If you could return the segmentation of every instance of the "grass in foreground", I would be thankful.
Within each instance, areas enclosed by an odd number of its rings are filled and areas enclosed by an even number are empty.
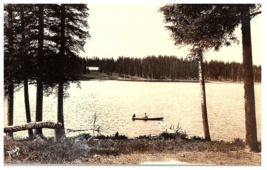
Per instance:
[[[136,139],[129,139],[124,136],[111,137],[99,136],[95,139],[86,133],[75,138],[67,138],[59,142],[54,142],[53,138],[43,139],[38,137],[31,140],[27,139],[15,140],[4,137],[4,163],[7,164],[138,164],[143,161],[147,160],[156,155],[159,159],[163,155],[162,159],[175,159],[191,163],[218,164],[261,165],[261,154],[244,152],[245,148],[245,143],[240,139],[236,139],[232,142],[214,141],[209,142],[197,137],[190,139],[186,138],[186,136],[179,134],[174,135],[166,133],[162,133],[158,137],[154,138],[147,136],[141,136]],[[21,148],[20,149],[19,155],[14,157],[8,156],[5,152],[15,149],[15,147]],[[136,158],[143,155],[143,159]],[[150,160],[157,161],[156,157]],[[262,146],[260,142],[258,146]]]

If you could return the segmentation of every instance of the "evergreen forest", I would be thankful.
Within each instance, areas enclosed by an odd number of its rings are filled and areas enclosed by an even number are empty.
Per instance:
[[[163,56],[159,55],[158,57],[154,56],[148,56],[144,58],[140,58],[126,57],[121,56],[117,59],[111,58],[103,58],[101,59],[97,57],[90,58],[86,57],[84,58],[80,58],[81,63],[80,68],[80,73],[83,74],[89,73],[86,67],[99,67],[100,71],[101,72],[109,74],[111,73],[115,73],[146,78],[151,79],[170,79],[193,80],[198,80],[198,65],[197,61],[191,58],[179,58],[176,56]],[[243,76],[242,63],[234,62],[226,62],[214,60],[208,61],[204,60],[204,76],[206,80],[223,81],[243,81]],[[253,65],[254,81],[257,82],[261,82],[261,65]]]

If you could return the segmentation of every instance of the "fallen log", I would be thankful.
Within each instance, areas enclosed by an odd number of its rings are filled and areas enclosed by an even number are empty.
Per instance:
[[[4,133],[11,132],[23,131],[24,130],[40,128],[47,128],[56,129],[62,126],[62,123],[58,122],[59,123],[49,122],[32,122],[30,123],[29,123],[21,125],[16,125],[4,127]]]

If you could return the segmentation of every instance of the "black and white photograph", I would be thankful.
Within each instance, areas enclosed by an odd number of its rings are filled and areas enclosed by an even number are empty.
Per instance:
[[[7,1],[2,4],[2,29],[3,42],[2,49],[3,127],[3,162],[4,166],[21,165],[112,165],[153,166],[157,165],[188,166],[241,166],[263,167],[262,151],[262,122],[262,52],[262,22],[262,2],[236,2],[231,3],[221,2],[207,3],[197,2],[139,1],[120,2],[106,1],[100,3],[88,1],[48,2],[44,1],[12,3]]]

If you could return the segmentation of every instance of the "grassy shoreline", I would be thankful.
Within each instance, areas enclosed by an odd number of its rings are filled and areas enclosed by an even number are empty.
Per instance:
[[[134,165],[146,162],[165,161],[173,160],[185,162],[192,164],[219,165],[261,165],[261,152],[258,153],[248,152],[244,142],[240,139],[236,139],[232,142],[216,141],[206,141],[200,138],[196,137],[189,139],[179,134],[171,134],[163,133],[158,136],[153,138],[149,136],[143,136],[133,139],[129,139],[124,136],[101,136],[93,137],[88,134],[83,134],[76,137],[66,138],[58,142],[54,142],[53,138],[44,139],[36,136],[35,139],[29,139],[15,140],[5,137],[4,138],[4,164],[69,164],[110,165],[124,165],[122,164]],[[10,151],[16,147],[20,148],[19,155],[13,157],[6,154],[6,151]],[[259,142],[259,146],[261,149],[261,142]]]

